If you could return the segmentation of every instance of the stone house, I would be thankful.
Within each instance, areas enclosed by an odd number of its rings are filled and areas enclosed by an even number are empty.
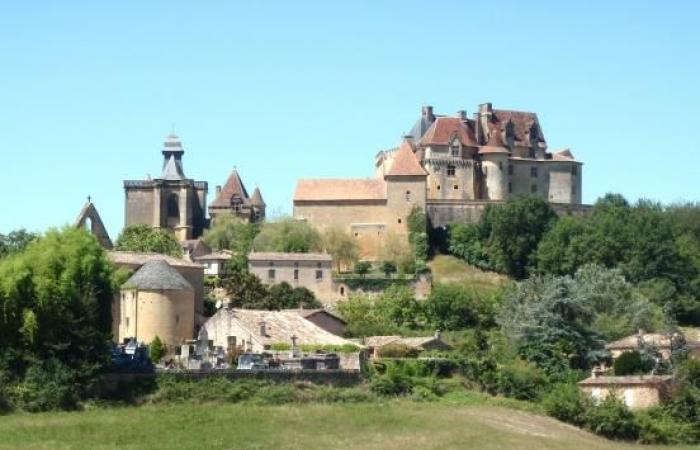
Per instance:
[[[293,253],[271,252],[253,252],[248,255],[249,268],[250,272],[257,276],[265,284],[270,285],[285,282],[289,283],[292,287],[303,287],[308,289],[322,302],[326,302],[336,297],[333,287],[332,272],[332,257],[325,253]]]
[[[667,334],[653,333],[644,333],[640,330],[638,334],[631,335],[616,341],[607,344],[605,347],[611,354],[614,360],[623,353],[639,350],[640,345],[640,341],[656,348],[664,359],[669,359],[672,352],[672,336]],[[686,343],[690,357],[700,357],[700,341],[686,337]]]
[[[331,333],[342,337],[345,333],[346,325],[347,325],[346,321],[339,316],[325,309],[319,308],[317,309],[305,309],[287,310],[290,311],[295,312],[314,324],[319,327]]]
[[[195,330],[195,296],[193,287],[180,273],[163,260],[155,259],[145,263],[121,286],[120,299],[118,340],[123,341],[127,338],[135,338],[138,342],[149,343],[157,336],[168,346],[173,348],[185,341],[193,338]]]
[[[453,348],[442,340],[439,332],[431,336],[413,337],[403,337],[394,335],[384,336],[372,336],[361,339],[360,343],[367,348],[367,352],[369,357],[374,359],[378,358],[382,348],[388,345],[404,345],[410,348],[415,349],[421,352],[428,350],[448,350]]]
[[[195,262],[204,266],[204,274],[211,276],[222,276],[226,274],[226,263],[232,258],[233,254],[231,251],[225,250],[215,252],[193,258]]]
[[[220,346],[226,349],[238,349],[248,352],[260,353],[270,349],[275,344],[300,345],[357,345],[352,342],[326,330],[307,318],[297,310],[272,311],[262,310],[238,309],[225,307],[218,310],[216,314],[207,320],[203,327],[214,346]]]
[[[671,376],[646,375],[642,376],[637,375],[631,376],[593,376],[578,383],[581,390],[592,397],[595,402],[601,402],[610,395],[614,395],[625,403],[629,409],[641,409],[655,406],[667,400],[672,380]]]

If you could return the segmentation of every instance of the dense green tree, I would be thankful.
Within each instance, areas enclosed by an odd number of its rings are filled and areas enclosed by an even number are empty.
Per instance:
[[[386,277],[390,277],[393,273],[396,273],[397,269],[396,263],[390,260],[385,260],[387,261],[383,261],[380,265],[380,270],[384,273]]]
[[[289,283],[283,282],[278,284],[273,285],[268,288],[268,292],[263,309],[275,310],[301,308],[307,309],[314,308],[319,308],[322,306],[311,291],[303,287],[292,287]]]
[[[372,264],[368,261],[359,261],[355,266],[355,273],[360,275],[363,277],[370,272],[372,268]]]
[[[33,241],[38,237],[37,234],[29,232],[24,229],[20,229],[11,232],[6,235],[0,234],[0,258],[22,251]]]
[[[273,222],[267,222],[263,224],[260,232],[255,238],[253,242],[253,249],[256,251],[266,251],[289,252],[307,253],[322,250],[322,240],[321,236],[308,222],[296,220],[289,218],[284,218]]]
[[[325,250],[332,256],[336,266],[336,271],[341,272],[341,264],[348,266],[352,266],[357,260],[359,256],[359,246],[356,240],[348,233],[338,228],[331,228],[324,233],[323,238],[323,245]]]
[[[162,359],[165,354],[167,350],[166,346],[157,335],[152,341],[149,346],[149,357],[153,363],[158,363]]]
[[[259,308],[264,309],[265,302],[267,301],[268,291],[257,276],[247,271],[233,271],[221,279],[221,286],[224,288],[234,307],[253,308]]]
[[[112,267],[103,250],[91,234],[83,230],[68,228],[61,230],[51,230],[20,252],[0,261],[0,343],[0,365],[21,380],[26,369],[38,364],[48,364],[62,373],[68,370],[70,381],[79,390],[92,380],[109,359],[109,341],[111,326],[111,305],[113,296]]]
[[[427,322],[433,329],[448,330],[457,330],[472,327],[489,327],[494,325],[495,315],[498,294],[479,292],[467,288],[459,284],[451,283],[436,283],[433,287],[429,296],[424,304],[424,308]]]
[[[244,255],[246,255],[251,251],[253,241],[261,229],[259,224],[247,223],[232,215],[223,215],[217,217],[210,229],[206,230],[202,239],[211,249],[216,251],[223,250],[227,250]]]
[[[407,217],[407,225],[409,236],[409,241],[415,260],[423,261],[427,260],[429,248],[427,229],[428,229],[427,220],[427,216],[419,206],[414,206]]]
[[[116,242],[115,247],[117,250],[142,252],[153,252],[178,257],[182,257],[182,249],[179,243],[171,233],[165,230],[156,230],[147,225],[136,225],[128,226],[123,229]]]
[[[406,330],[419,328],[424,322],[423,310],[421,302],[417,301],[411,289],[407,287],[394,285],[388,288],[377,297],[373,297],[362,295],[354,295],[347,299],[338,303],[338,311],[347,323],[346,332],[352,336],[362,336],[400,334]]]

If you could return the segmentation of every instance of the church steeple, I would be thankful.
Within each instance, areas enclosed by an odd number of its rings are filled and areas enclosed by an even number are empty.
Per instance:
[[[176,134],[172,133],[166,137],[162,151],[164,157],[163,164],[163,169],[164,171],[170,160],[172,158],[177,167],[177,172],[184,176],[184,173],[182,165],[182,157],[184,153],[180,139]]]

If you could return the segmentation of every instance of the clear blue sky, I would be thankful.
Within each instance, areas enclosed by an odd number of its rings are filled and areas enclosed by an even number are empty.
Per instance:
[[[437,113],[473,112],[478,103],[489,101],[499,108],[537,111],[551,150],[568,146],[584,165],[584,202],[591,202],[607,191],[620,192],[633,201],[642,196],[666,202],[699,199],[700,149],[697,138],[700,127],[700,3],[688,1],[546,2],[499,1],[305,2],[80,1],[0,2],[0,233],[23,227],[36,231],[72,222],[90,193],[113,238],[123,225],[123,181],[160,173],[162,140],[174,124],[185,146],[184,166],[187,176],[210,182],[210,201],[216,184],[222,184],[235,164],[250,190],[259,185],[271,213],[289,213],[297,177],[369,177],[377,150],[394,146],[415,121],[423,104],[433,104]]]

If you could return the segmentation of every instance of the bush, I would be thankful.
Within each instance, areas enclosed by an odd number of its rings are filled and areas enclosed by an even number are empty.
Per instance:
[[[589,401],[576,384],[560,384],[555,386],[546,394],[542,400],[542,404],[547,414],[559,420],[579,426],[584,423],[586,410],[589,405]]]
[[[355,264],[354,270],[356,274],[363,276],[367,274],[371,271],[372,267],[371,263],[368,261],[361,261]]]
[[[42,363],[31,366],[27,371],[23,381],[15,387],[15,397],[19,407],[30,412],[35,412],[57,410],[73,410],[78,409],[80,396],[75,383],[77,377],[63,364],[53,358]]]
[[[149,357],[153,363],[158,363],[163,357],[166,354],[167,348],[166,346],[157,335],[150,344],[149,347]]]
[[[587,410],[585,416],[585,424],[588,429],[597,434],[613,439],[632,440],[637,439],[639,432],[639,427],[632,412],[627,408],[625,404],[614,396],[610,395],[598,405],[592,407]]]
[[[384,346],[379,349],[379,356],[385,358],[415,358],[419,355],[419,350],[415,348],[410,347],[404,344],[395,343],[391,343]]]
[[[622,376],[647,373],[653,368],[648,366],[642,359],[641,354],[637,351],[623,352],[619,357],[615,359],[613,366],[613,371],[616,376]]]
[[[413,384],[410,378],[400,373],[394,371],[388,370],[387,374],[374,377],[370,384],[370,390],[378,395],[387,396],[397,396],[411,393],[413,389]]]
[[[642,411],[636,413],[636,422],[639,428],[639,442],[646,444],[687,444],[696,443],[700,437],[697,428],[691,424],[680,421],[669,415],[663,408],[657,407]]]
[[[501,367],[498,373],[497,380],[497,388],[499,393],[505,396],[515,398],[521,400],[535,400],[539,395],[541,389],[547,384],[547,380],[542,371],[537,368],[534,364],[520,360],[516,360]]]

